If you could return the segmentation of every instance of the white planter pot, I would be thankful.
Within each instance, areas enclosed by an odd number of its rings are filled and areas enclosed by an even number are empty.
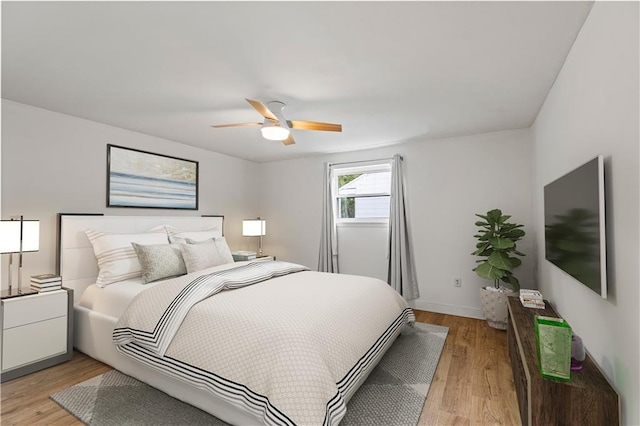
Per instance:
[[[481,304],[485,318],[489,326],[497,329],[506,330],[507,326],[508,311],[507,308],[507,300],[508,296],[514,296],[518,294],[517,292],[503,288],[501,287],[499,291],[492,287],[483,287],[480,292],[480,296]]]

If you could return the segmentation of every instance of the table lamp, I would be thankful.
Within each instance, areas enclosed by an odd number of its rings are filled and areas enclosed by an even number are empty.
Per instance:
[[[18,252],[19,258],[18,280],[17,294],[21,294],[22,274],[23,259],[22,255],[26,252],[35,252],[39,250],[39,220],[24,220],[22,216],[18,216],[9,220],[0,220],[0,254],[10,254],[9,261],[8,283],[9,287],[8,296],[13,295],[12,276],[13,254]]]
[[[259,218],[255,219],[249,219],[243,220],[243,236],[260,236],[259,249],[257,255],[258,257],[263,256],[262,245],[262,238],[266,233],[266,220]]]

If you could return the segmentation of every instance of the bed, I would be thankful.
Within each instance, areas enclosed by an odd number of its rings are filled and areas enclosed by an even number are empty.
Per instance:
[[[338,424],[345,413],[347,402],[394,341],[404,325],[413,321],[413,314],[403,299],[380,281],[368,278],[315,272],[303,266],[284,262],[239,262],[216,266],[170,279],[141,284],[138,278],[124,279],[99,288],[99,267],[86,230],[115,234],[145,234],[162,227],[197,232],[212,229],[223,230],[223,216],[186,217],[71,215],[61,214],[59,218],[59,270],[64,286],[74,289],[74,346],[80,351],[121,371],[232,424]]]

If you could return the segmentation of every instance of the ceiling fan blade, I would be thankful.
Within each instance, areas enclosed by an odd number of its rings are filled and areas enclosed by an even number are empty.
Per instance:
[[[342,132],[342,125],[338,124],[318,122],[308,121],[293,120],[288,122],[289,126],[294,129],[308,130],[327,131]]]
[[[260,114],[266,118],[276,121],[278,121],[278,119],[265,105],[260,102],[248,99],[244,99],[253,106]]]
[[[235,127],[255,126],[260,126],[264,123],[256,122],[254,123],[243,123],[227,124],[217,125],[213,125],[210,127],[216,128]]]
[[[295,141],[290,133],[288,137],[284,140],[282,141],[284,145],[290,145],[295,144]]]

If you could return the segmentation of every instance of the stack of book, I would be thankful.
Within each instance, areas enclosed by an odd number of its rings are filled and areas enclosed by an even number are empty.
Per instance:
[[[233,252],[232,254],[234,261],[244,261],[256,259],[256,252],[250,251],[236,251],[238,252]]]
[[[528,308],[543,309],[545,308],[545,303],[544,303],[542,294],[538,290],[524,289],[520,289],[520,300],[523,306]]]
[[[61,278],[59,275],[51,274],[43,274],[39,275],[31,276],[31,289],[40,292],[44,292],[58,290],[62,288],[61,283]]]

